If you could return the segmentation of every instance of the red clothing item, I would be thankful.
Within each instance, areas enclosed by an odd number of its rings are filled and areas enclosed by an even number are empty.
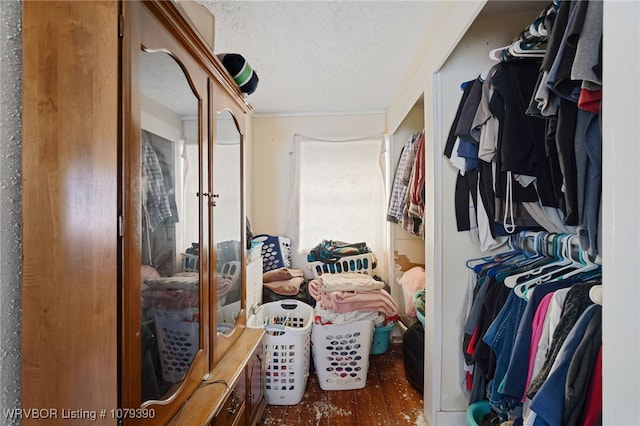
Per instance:
[[[602,97],[602,90],[591,90],[582,88],[579,95],[578,104],[578,108],[584,110],[594,113],[599,113]]]
[[[410,203],[415,207],[415,212],[410,206],[410,211],[420,217],[424,217],[424,201],[422,198],[422,191],[425,181],[425,135],[423,131],[419,138],[412,178],[413,179],[410,183],[409,198]]]
[[[601,346],[594,365],[593,375],[585,403],[585,409],[583,415],[583,426],[594,426],[602,424],[602,348]]]
[[[469,342],[466,350],[468,355],[473,355],[475,352],[475,347],[478,337],[478,330],[476,326]]]

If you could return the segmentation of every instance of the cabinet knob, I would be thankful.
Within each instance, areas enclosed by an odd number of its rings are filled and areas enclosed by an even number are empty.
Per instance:
[[[227,415],[228,417],[236,413],[237,410],[240,402],[240,398],[236,395],[237,396],[234,396],[231,402],[231,406],[227,409]]]
[[[203,193],[197,192],[195,196],[200,197],[200,195],[211,198],[210,205],[215,207],[216,205],[215,201],[212,199],[218,198],[221,196],[218,194],[214,194],[210,192]]]

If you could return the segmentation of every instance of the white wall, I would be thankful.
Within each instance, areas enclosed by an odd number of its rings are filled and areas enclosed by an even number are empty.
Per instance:
[[[636,167],[640,162],[640,146],[638,142],[640,133],[640,30],[640,3],[636,1],[605,1],[604,5],[603,100],[602,108],[603,122],[603,298],[603,425],[630,426],[640,424],[640,284],[640,222],[638,218],[640,210],[640,176]]]
[[[21,31],[22,3],[18,1],[7,2],[1,1],[0,6],[0,92],[0,340],[2,347],[0,354],[0,410],[20,408],[20,388],[21,366],[20,329],[21,311],[20,307],[21,275],[21,215],[22,211],[21,188],[21,168],[22,126],[20,113],[22,100],[21,77]],[[2,424],[19,424],[19,420],[12,420],[2,417]]]
[[[289,151],[295,134],[321,138],[363,137],[383,134],[385,128],[385,114],[379,114],[306,116],[255,116],[252,121],[252,151],[251,180],[247,182],[249,193],[252,214],[250,218],[255,233],[264,233],[272,235],[286,235],[290,185],[292,178]]]

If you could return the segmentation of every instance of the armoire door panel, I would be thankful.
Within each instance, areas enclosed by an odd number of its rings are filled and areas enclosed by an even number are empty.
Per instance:
[[[245,329],[245,270],[243,133],[248,106],[244,104],[240,91],[188,19],[172,1],[28,1],[23,4],[23,134],[22,165],[23,216],[22,347],[22,424],[40,424],[47,414],[47,424],[67,424],[70,419],[109,425],[167,424],[183,418],[206,424],[229,397],[224,381],[241,393],[242,407],[233,421],[244,423],[246,363],[261,339],[262,331]],[[218,283],[232,275],[233,285],[225,295],[218,292]],[[217,140],[225,123],[232,123],[229,140]],[[218,122],[217,110],[234,117]]]
[[[218,82],[211,80],[210,84],[211,104],[210,119],[213,124],[211,160],[213,190],[216,198],[211,205],[212,211],[212,245],[217,276],[217,291],[212,293],[212,305],[216,306],[217,314],[213,320],[215,325],[212,329],[211,339],[215,343],[212,353],[212,364],[217,363],[237,340],[246,322],[245,306],[246,302],[246,250],[244,188],[244,147],[243,143],[244,113]]]
[[[208,180],[206,126],[203,117],[206,106],[207,76],[176,36],[166,30],[152,11],[152,5],[135,2],[124,2],[125,64],[130,63],[131,73],[122,73],[131,90],[124,99],[129,114],[126,118],[122,167],[125,172],[122,190],[124,203],[123,272],[122,296],[123,300],[123,407],[144,407],[154,412],[154,419],[130,419],[131,423],[166,422],[199,384],[209,370],[208,341],[209,307],[207,303],[209,281],[207,256],[208,250]]]
[[[117,406],[117,220],[117,183],[114,172],[117,166],[118,68],[117,2],[45,2],[24,2],[21,16],[23,25],[22,89],[22,244],[21,403],[22,413],[34,413],[48,416],[47,424],[67,424],[64,415],[79,415],[91,418],[93,412]],[[22,416],[22,425],[43,423],[36,415]],[[97,417],[93,424],[115,424],[115,419]]]

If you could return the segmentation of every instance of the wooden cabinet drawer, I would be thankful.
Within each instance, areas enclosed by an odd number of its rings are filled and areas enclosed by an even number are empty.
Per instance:
[[[247,395],[247,413],[248,425],[252,426],[256,424],[261,417],[266,403],[263,390],[264,387],[262,373],[262,363],[260,354],[255,353],[247,365],[247,386],[248,390]]]
[[[211,422],[211,426],[237,426],[245,424],[245,417],[246,405],[243,395],[233,392],[228,398],[220,412]]]
[[[245,425],[246,399],[246,374],[243,372],[238,379],[238,381],[224,403],[222,407],[211,423],[212,426],[230,426]]]

